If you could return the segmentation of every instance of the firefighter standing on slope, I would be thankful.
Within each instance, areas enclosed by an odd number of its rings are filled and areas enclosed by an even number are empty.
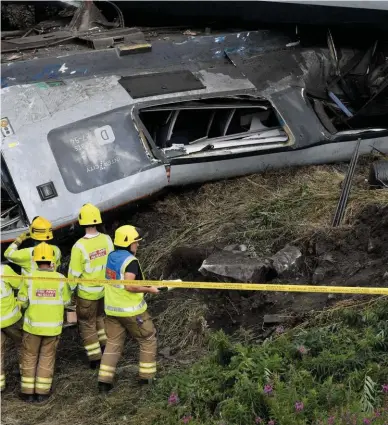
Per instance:
[[[33,259],[38,265],[38,269],[32,272],[24,282],[18,294],[18,300],[23,308],[27,308],[24,315],[22,350],[21,355],[21,392],[20,397],[27,402],[44,401],[49,398],[53,379],[56,351],[63,325],[64,307],[71,301],[71,289],[65,281],[48,281],[40,278],[51,277],[65,279],[63,275],[57,272],[53,271],[52,264],[55,255],[54,246],[42,243],[34,248]]]
[[[9,276],[13,276],[16,278],[1,278],[1,301],[0,305],[1,323],[1,338],[0,361],[0,391],[4,390],[6,385],[5,372],[4,368],[5,352],[6,339],[8,337],[13,340],[17,348],[18,352],[22,338],[22,315],[20,309],[13,292],[14,289],[19,289],[22,283],[21,276],[14,272],[10,266],[1,264],[1,275]]]
[[[20,249],[19,248],[22,243],[29,238],[33,239],[37,244],[43,241],[48,241],[53,239],[52,223],[43,217],[38,216],[34,218],[31,224],[29,233],[25,232],[19,235],[13,243],[11,243],[4,253],[5,258],[11,262],[21,267],[21,271],[23,275],[29,274],[32,271],[37,269],[37,266],[32,257],[33,247]],[[61,263],[61,251],[57,246],[53,246],[55,254],[53,261],[54,270],[57,270]]]
[[[72,247],[69,269],[69,277],[88,279],[105,279],[105,271],[108,255],[113,249],[113,244],[111,239],[108,235],[98,232],[96,226],[102,223],[101,215],[99,209],[91,204],[85,204],[81,209],[79,213],[79,224],[85,228],[85,236],[77,241],[77,243]],[[76,310],[80,333],[83,341],[84,347],[87,353],[91,368],[96,369],[100,362],[102,355],[102,351],[106,343],[106,338],[103,314],[104,314],[104,287],[84,282],[77,285],[77,305]]]
[[[117,285],[105,285],[105,302],[107,345],[102,358],[98,378],[99,391],[105,393],[111,390],[117,364],[122,353],[127,331],[140,345],[139,374],[139,383],[151,383],[156,371],[156,354],[157,346],[156,331],[151,318],[147,311],[147,305],[144,299],[144,293],[159,293],[156,287],[131,286],[129,281],[126,286],[124,281],[144,280],[139,263],[135,256],[139,243],[141,239],[136,229],[132,226],[127,225],[116,229],[114,242],[116,251],[109,254],[105,278],[120,281]]]

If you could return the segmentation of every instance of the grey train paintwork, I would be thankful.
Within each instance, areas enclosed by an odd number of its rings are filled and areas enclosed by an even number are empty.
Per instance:
[[[2,140],[2,153],[29,222],[37,215],[42,215],[53,222],[53,229],[69,226],[76,221],[79,208],[88,201],[105,210],[151,195],[167,187],[242,175],[274,168],[350,160],[358,137],[362,136],[361,154],[367,154],[375,148],[388,153],[388,136],[378,137],[382,131],[376,130],[375,135],[365,134],[361,131],[332,135],[326,131],[304,97],[304,89],[293,87],[272,94],[267,97],[276,111],[289,138],[285,151],[267,149],[260,153],[261,145],[247,148],[237,147],[169,158],[162,152],[157,153],[151,142],[147,143],[138,115],[140,109],[152,106],[197,99],[244,95],[260,97],[253,84],[241,74],[227,74],[199,71],[193,73],[204,83],[205,89],[144,98],[134,100],[119,83],[119,76],[73,79],[67,79],[63,85],[51,87],[37,84],[16,85],[2,89],[2,117],[7,117],[14,132]],[[53,181],[58,196],[42,202],[36,187]],[[1,232],[1,242],[13,240],[28,227],[26,226]],[[165,169],[169,164],[171,173],[169,181]]]

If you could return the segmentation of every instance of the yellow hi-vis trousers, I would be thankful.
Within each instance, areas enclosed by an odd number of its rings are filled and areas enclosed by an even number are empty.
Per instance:
[[[44,336],[34,335],[24,331],[23,335],[21,359],[21,367],[22,371],[21,382],[21,392],[25,394],[40,394],[44,395],[49,394],[52,385],[57,348],[60,336]]]
[[[101,346],[105,346],[107,339],[105,331],[104,316],[103,318],[104,310],[104,299],[96,300],[88,300],[77,297],[77,305],[76,310],[79,329],[83,342],[84,347],[88,356],[89,361],[100,360],[102,356]]]
[[[108,341],[101,361],[98,379],[99,382],[112,383],[114,378],[116,367],[122,353],[127,332],[131,336],[137,340],[140,346],[139,371],[139,378],[147,379],[155,377],[156,369],[156,356],[157,346],[156,331],[151,318],[147,311],[137,316],[127,317],[119,317],[107,316],[105,322]]]
[[[19,353],[22,340],[22,327],[23,319],[20,319],[19,321],[7,327],[1,329],[1,338],[0,361],[0,391],[4,390],[6,384],[6,380],[4,366],[5,361],[6,343],[7,338],[12,339],[16,347],[16,351],[18,352],[18,358],[20,357],[20,353]]]

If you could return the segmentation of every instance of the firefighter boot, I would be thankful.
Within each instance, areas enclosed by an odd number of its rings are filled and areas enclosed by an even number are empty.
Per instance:
[[[99,393],[103,394],[107,394],[108,393],[112,390],[113,386],[113,385],[109,383],[99,382],[98,383],[98,387]]]
[[[46,401],[50,398],[50,394],[37,394],[36,396],[36,400],[38,403],[42,403]]]
[[[30,403],[35,402],[35,396],[34,394],[30,394],[20,393],[19,396],[19,398],[23,401]]]
[[[155,379],[153,378],[138,378],[137,381],[138,385],[142,386],[145,385],[150,385],[150,386],[154,383]]]
[[[101,360],[91,360],[89,363],[90,369],[95,370],[99,368],[100,366]]]

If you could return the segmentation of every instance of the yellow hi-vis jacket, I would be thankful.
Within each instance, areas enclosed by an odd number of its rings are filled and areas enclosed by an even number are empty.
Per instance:
[[[69,267],[68,276],[75,278],[75,285],[71,289],[75,289],[77,278],[92,279],[105,279],[105,272],[108,254],[113,251],[113,243],[109,235],[100,233],[95,236],[86,235],[82,238],[78,240],[72,249]],[[97,300],[103,298],[104,294],[104,287],[100,285],[93,285],[89,283],[78,283],[77,294],[80,298],[88,300]]]
[[[33,252],[34,248],[28,248],[18,249],[18,247],[15,243],[11,243],[4,253],[5,258],[6,258],[11,262],[21,267],[22,269],[21,271],[23,275],[28,275],[33,271],[39,269],[36,263],[33,259]],[[54,263],[53,261],[54,270],[57,270],[61,263],[61,253],[60,249],[56,245],[52,245],[54,250],[55,256]]]
[[[109,255],[106,272],[106,278],[109,279],[121,281],[121,284],[113,285],[106,285],[105,290],[104,308],[106,315],[118,317],[130,317],[139,315],[147,310],[147,305],[143,293],[133,293],[126,290],[125,285],[131,286],[131,281],[124,280],[125,271],[128,265],[137,258],[134,255],[125,250],[117,250]],[[140,268],[141,274],[144,280],[143,274]]]
[[[63,281],[55,281],[39,280],[40,277],[66,278],[62,274],[49,270],[37,270],[32,272],[24,282],[18,294],[18,300],[23,308],[27,308],[25,312],[24,319],[23,330],[34,335],[49,336],[55,336],[61,334],[63,325],[64,313],[64,306],[70,303],[71,297],[71,290],[67,282]]]
[[[5,328],[12,325],[18,321],[22,316],[20,309],[15,297],[13,289],[18,289],[21,285],[22,281],[21,276],[14,272],[10,266],[6,265],[1,265],[1,271],[0,269],[2,275],[9,275],[17,277],[19,279],[1,278],[1,300],[0,309],[1,319],[0,328]]]

